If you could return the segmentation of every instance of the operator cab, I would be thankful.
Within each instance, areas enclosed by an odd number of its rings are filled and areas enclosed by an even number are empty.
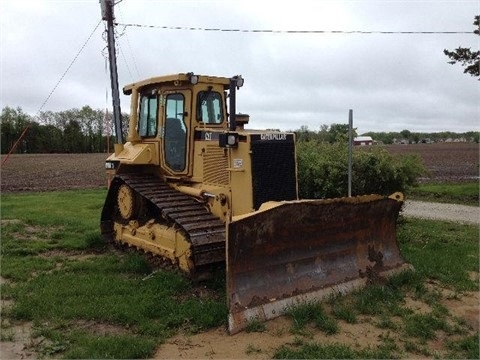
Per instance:
[[[159,165],[168,173],[175,176],[191,176],[193,171],[191,157],[193,156],[194,134],[196,128],[224,129],[228,127],[227,117],[226,92],[229,88],[231,79],[229,78],[198,75],[187,73],[156,77],[125,86],[123,90],[125,95],[131,95],[131,102],[129,128],[127,140],[130,144],[151,144],[155,149]]]

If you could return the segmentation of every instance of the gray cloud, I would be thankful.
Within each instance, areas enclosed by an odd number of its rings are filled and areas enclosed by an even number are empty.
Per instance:
[[[297,129],[303,124],[317,130],[321,124],[347,122],[349,108],[354,109],[355,125],[360,131],[462,131],[478,130],[480,117],[479,98],[479,82],[464,73],[460,66],[448,64],[442,49],[453,49],[459,46],[479,48],[479,37],[472,34],[441,35],[319,34],[271,34],[169,30],[118,26],[118,48],[119,86],[152,76],[189,71],[222,76],[243,75],[246,81],[238,96],[238,111],[251,114],[251,127],[266,128]],[[118,22],[165,26],[217,28],[298,30],[473,31],[473,18],[479,12],[478,1],[314,1],[276,2],[274,12],[270,3],[247,1],[144,1],[124,0],[115,7]],[[1,106],[20,106],[25,111],[34,115],[45,100],[100,19],[100,7],[97,0],[73,1],[32,1],[4,0],[0,3],[1,43]],[[89,105],[96,109],[111,105],[104,99],[109,82],[105,69],[103,30],[102,23],[43,109],[56,111]],[[122,96],[122,110],[129,111],[128,98]]]

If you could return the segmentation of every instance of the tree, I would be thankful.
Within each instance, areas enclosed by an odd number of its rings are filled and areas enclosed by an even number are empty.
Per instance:
[[[469,74],[480,79],[480,51],[472,51],[471,48],[465,48],[459,47],[454,51],[444,50],[444,54],[451,59],[450,64],[456,64],[457,62],[461,64],[461,66],[465,67],[464,73]],[[476,27],[474,34],[480,35],[480,15],[475,15],[473,23]]]
[[[308,126],[304,125],[302,125],[299,129],[295,131],[296,135],[298,141],[309,141],[313,138],[315,134],[314,132],[309,130]]]
[[[328,132],[328,139],[329,143],[334,143],[339,142],[344,143],[348,143],[349,135],[349,125],[347,124],[332,124],[329,129]],[[352,129],[353,131],[352,137],[356,137],[357,136],[356,129]]]
[[[7,106],[2,109],[0,118],[1,140],[1,153],[8,153],[16,143],[15,153],[24,153],[27,149],[25,138],[21,139],[20,138],[22,134],[32,121],[32,118],[19,107],[15,109]]]
[[[64,131],[64,148],[67,153],[79,153],[86,152],[83,147],[84,141],[84,136],[82,132],[80,123],[76,120],[72,119],[67,124]]]
[[[411,137],[412,135],[410,131],[405,129],[400,132],[401,136],[410,143],[411,141]]]
[[[378,194],[389,195],[397,191],[403,191],[416,185],[418,178],[426,173],[426,169],[418,154],[408,154],[401,156],[395,156],[389,153],[387,149],[379,146],[374,146],[353,151],[352,186],[352,194],[359,195],[376,193]],[[348,144],[339,142],[331,144],[312,141],[304,141],[297,143],[299,196],[304,199],[315,198],[329,198],[346,196],[348,192]]]

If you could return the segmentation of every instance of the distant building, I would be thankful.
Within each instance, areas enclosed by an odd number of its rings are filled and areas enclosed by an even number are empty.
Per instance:
[[[357,136],[359,137],[355,137],[353,143],[355,145],[364,146],[369,145],[373,145],[373,141],[372,137],[368,136]]]

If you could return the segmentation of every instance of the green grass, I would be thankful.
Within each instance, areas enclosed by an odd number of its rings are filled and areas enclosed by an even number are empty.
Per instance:
[[[104,245],[99,228],[100,214],[106,191],[93,190],[21,195],[2,195],[1,209],[2,215],[2,260],[1,276],[8,281],[1,286],[1,298],[14,300],[13,306],[1,314],[13,321],[30,321],[37,326],[36,335],[47,339],[38,345],[37,352],[47,357],[58,356],[69,358],[149,358],[164,340],[180,330],[195,332],[226,323],[227,313],[224,281],[217,279],[207,284],[213,295],[200,298],[192,296],[193,284],[179,273],[162,271],[151,273],[151,269],[144,257],[136,253],[117,253]],[[121,328],[122,332],[109,334],[97,334],[84,330],[82,326],[87,321]]]
[[[265,323],[259,320],[255,319],[248,321],[245,331],[248,333],[255,332],[264,332],[266,331],[266,327]]]
[[[318,302],[306,302],[297,304],[288,308],[286,314],[293,320],[292,333],[304,333],[305,327],[309,324],[313,324],[314,326],[329,336],[338,332],[338,324],[335,319],[327,314],[322,305]]]
[[[469,276],[469,272],[478,272],[479,266],[479,238],[478,227],[473,225],[463,225],[447,222],[442,222],[430,220],[407,219],[399,226],[397,235],[402,253],[407,262],[411,263],[419,274],[427,278],[439,281],[450,287],[459,291],[479,291],[478,280],[473,279]]]
[[[480,192],[479,187],[479,181],[474,182],[460,183],[436,183],[422,184],[417,187],[411,188],[407,193],[407,198],[416,200],[451,203],[478,206],[479,206],[479,196]]]
[[[335,317],[340,320],[344,320],[346,322],[350,324],[354,324],[357,323],[357,311],[354,306],[348,304],[340,303],[334,303],[332,307],[332,310]]]
[[[405,334],[411,337],[414,337],[421,340],[427,340],[436,339],[436,330],[445,330],[447,327],[445,317],[439,317],[432,313],[426,314],[411,314],[405,318]]]
[[[369,347],[362,349],[354,349],[347,345],[338,343],[326,344],[322,344],[314,342],[305,344],[298,346],[284,345],[275,351],[273,358],[276,359],[381,359],[398,358],[397,347],[392,341],[385,341],[385,342],[373,348]]]
[[[447,348],[451,351],[446,358],[455,358],[476,359],[480,359],[480,348],[479,343],[480,335],[477,331],[477,333],[467,337],[455,340],[447,340]]]
[[[1,299],[13,301],[13,306],[2,309],[2,333],[5,339],[13,337],[10,323],[28,321],[34,324],[33,336],[43,339],[34,349],[38,356],[72,358],[150,358],[163,341],[179,331],[193,333],[213,327],[226,325],[225,282],[223,273],[204,285],[210,288],[206,297],[195,297],[193,285],[179,273],[162,271],[154,272],[141,254],[116,252],[105,245],[99,231],[99,219],[105,195],[105,190],[91,190],[48,193],[1,195],[2,228],[1,249],[1,276],[8,281],[1,285]],[[471,273],[478,273],[479,263],[478,227],[436,221],[409,219],[400,221],[397,235],[403,257],[416,268],[393,276],[386,283],[374,285],[347,296],[335,296],[325,303],[306,303],[290,308],[288,314],[292,320],[291,332],[299,337],[299,341],[279,347],[273,356],[277,358],[393,358],[402,356],[402,351],[410,351],[428,357],[426,342],[436,338],[440,332],[456,335],[454,340],[446,342],[444,354],[451,358],[478,358],[478,344],[465,323],[455,322],[448,310],[439,304],[442,295],[424,284],[434,282],[459,294],[465,291],[479,291],[478,278],[472,278]],[[389,335],[383,335],[378,346],[372,347],[348,346],[336,343],[322,344],[303,341],[316,329],[328,335],[338,333],[343,325],[364,321],[365,316],[372,318],[372,323],[380,329],[400,334],[405,340],[401,351]],[[405,298],[407,294],[429,305],[430,311],[418,314],[405,306]],[[246,331],[266,331],[265,324],[253,321]],[[260,353],[261,349],[252,347],[246,350],[247,354]],[[86,324],[94,324],[93,328],[86,328]],[[111,330],[100,331],[101,326]]]

